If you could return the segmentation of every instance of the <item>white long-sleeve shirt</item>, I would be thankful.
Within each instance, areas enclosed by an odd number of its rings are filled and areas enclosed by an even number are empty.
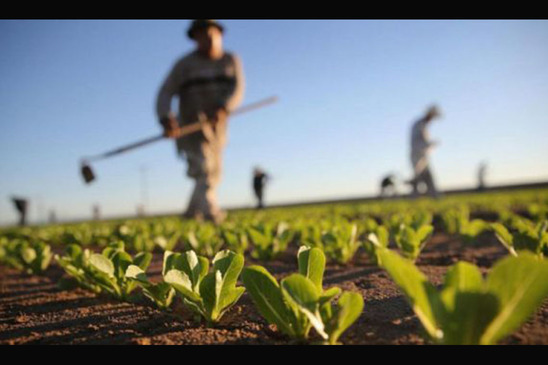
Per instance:
[[[427,120],[424,118],[416,122],[412,127],[411,140],[411,161],[416,175],[418,175],[424,171],[428,166],[429,161],[428,160],[429,155],[434,145],[431,140],[427,128]]]

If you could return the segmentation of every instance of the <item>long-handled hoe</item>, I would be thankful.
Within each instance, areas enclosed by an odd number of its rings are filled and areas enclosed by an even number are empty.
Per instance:
[[[90,184],[96,180],[96,176],[90,164],[91,162],[95,162],[111,158],[150,144],[166,139],[166,138],[162,133],[162,135],[151,137],[113,150],[102,154],[90,157],[82,158],[80,163],[81,165],[81,174],[86,184]],[[248,105],[240,108],[234,111],[231,116],[241,115],[264,107],[277,102],[278,98],[274,96]],[[181,138],[200,131],[204,127],[200,121],[183,127],[181,129]]]

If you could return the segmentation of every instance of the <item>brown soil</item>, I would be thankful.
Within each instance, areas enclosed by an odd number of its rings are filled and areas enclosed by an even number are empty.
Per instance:
[[[225,317],[221,325],[214,329],[195,323],[177,301],[173,313],[166,313],[156,310],[144,299],[139,299],[133,304],[120,302],[79,289],[68,291],[58,290],[57,283],[63,276],[62,270],[53,265],[43,277],[29,276],[10,269],[0,268],[0,344],[137,344],[144,345],[167,344],[172,345],[243,344],[292,344],[291,340],[278,333],[274,327],[268,325],[257,312],[248,296],[244,295],[240,301]],[[364,253],[360,252],[352,263],[346,267],[329,264],[325,275],[325,286],[336,286],[361,293],[365,300],[365,308],[360,318],[342,337],[341,341],[348,345],[405,344],[425,344],[420,324],[402,295],[385,272],[370,265]],[[505,251],[489,234],[480,238],[481,245],[467,246],[460,243],[459,239],[437,233],[417,263],[422,271],[436,284],[440,284],[448,268],[460,260],[474,263],[487,272],[494,262],[506,255]],[[548,302],[517,332],[504,341],[505,344],[548,344]],[[297,270],[295,256],[297,250],[294,246],[273,263],[259,263],[249,258],[246,264],[262,264],[279,279]],[[149,271],[153,281],[160,278],[162,260],[160,255],[156,255]]]

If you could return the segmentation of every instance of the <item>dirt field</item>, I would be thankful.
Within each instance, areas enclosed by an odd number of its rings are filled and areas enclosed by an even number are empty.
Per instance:
[[[143,298],[134,304],[122,303],[78,289],[67,291],[58,290],[57,281],[64,276],[62,270],[53,265],[44,277],[30,276],[5,268],[0,268],[0,344],[142,344],[197,345],[218,344],[259,345],[292,344],[291,340],[279,334],[274,327],[268,326],[254,308],[246,293],[240,301],[225,317],[220,327],[213,329],[195,323],[177,302],[174,313],[164,313],[155,309]],[[361,293],[365,300],[365,307],[361,317],[342,337],[341,341],[349,345],[367,345],[426,344],[421,335],[421,326],[403,297],[385,272],[370,265],[364,253],[360,252],[352,264],[347,267],[328,265],[325,276],[325,286],[336,286]],[[418,261],[419,268],[436,284],[440,284],[447,269],[459,260],[475,263],[487,272],[494,262],[507,253],[489,234],[480,239],[481,245],[464,247],[458,240],[441,234],[436,234]],[[503,342],[506,344],[548,344],[548,302],[517,332]],[[279,279],[297,270],[296,248],[292,248],[276,261],[264,264],[247,258],[246,265],[262,264]],[[149,270],[153,279],[160,280],[162,260],[161,255],[156,255]]]

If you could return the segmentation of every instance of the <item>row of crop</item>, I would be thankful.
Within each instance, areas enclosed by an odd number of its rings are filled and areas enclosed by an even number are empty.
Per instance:
[[[218,227],[211,224],[183,223],[168,219],[149,222],[136,222],[119,224],[103,238],[105,243],[90,246],[103,246],[119,241],[132,252],[150,252],[157,248],[164,252],[177,249],[192,250],[201,256],[212,258],[224,248],[241,254],[249,252],[253,258],[263,261],[273,260],[286,251],[290,244],[320,248],[330,261],[345,265],[353,259],[359,249],[363,248],[373,263],[378,263],[376,248],[397,247],[404,257],[416,261],[434,233],[433,214],[426,212],[418,212],[413,214],[400,214],[389,216],[383,223],[371,218],[360,221],[351,221],[341,218],[312,221],[278,222],[227,224]],[[444,212],[441,217],[446,231],[461,238],[463,244],[472,243],[483,233],[491,231],[513,256],[517,256],[519,251],[527,250],[541,257],[548,254],[548,221],[536,222],[514,214],[507,214],[504,219],[497,222],[488,222],[478,219],[471,219],[466,206]],[[25,236],[15,236],[15,238],[0,237],[0,260],[16,268],[38,273],[46,269],[52,257],[50,246],[38,239]],[[63,245],[89,246],[78,240],[64,240]],[[150,249],[140,249],[139,242],[154,242]],[[64,233],[64,237],[74,237],[74,231]]]
[[[403,216],[411,216],[419,212],[426,212],[431,215],[444,216],[450,212],[461,211],[493,215],[503,222],[516,211],[536,222],[545,221],[548,216],[548,190],[533,190],[531,191],[493,193],[447,197],[441,200],[422,199],[413,201],[402,200],[346,204],[325,205],[267,210],[262,213],[251,211],[232,212],[229,216],[229,221],[222,226],[228,228],[256,225],[261,223],[272,224],[287,222],[293,228],[298,229],[299,225],[314,224],[310,222],[333,221],[343,218],[350,221],[362,222],[371,217],[388,226],[391,221],[399,219]],[[40,227],[14,228],[0,230],[0,237],[15,238],[23,236],[52,244],[61,244],[66,245],[75,243],[84,246],[90,245],[104,247],[116,237],[124,241],[127,248],[135,252],[172,249],[182,241],[189,241],[186,237],[188,232],[194,230],[198,223],[190,221],[181,222],[178,218],[161,218],[155,219],[120,221],[94,222]]]
[[[79,286],[97,293],[103,293],[122,301],[132,300],[135,290],[140,287],[144,295],[161,310],[169,311],[177,294],[186,309],[195,315],[197,321],[205,321],[208,326],[216,326],[229,309],[234,306],[246,291],[265,320],[285,335],[300,342],[313,341],[329,344],[338,343],[340,337],[360,316],[364,308],[364,298],[358,293],[344,292],[338,287],[324,288],[323,282],[326,260],[323,250],[302,246],[298,254],[298,273],[286,277],[279,282],[262,266],[244,267],[244,256],[228,250],[217,253],[212,261],[191,251],[180,253],[165,251],[162,272],[162,282],[154,283],[149,280],[146,273],[152,258],[151,253],[140,253],[133,257],[125,251],[122,242],[107,246],[100,255],[77,245],[68,245],[63,256],[56,255],[55,260]],[[477,267],[467,263],[459,263],[448,271],[442,288],[438,290],[418,269],[413,262],[386,248],[375,246],[375,253],[380,267],[386,270],[404,294],[423,326],[428,339],[435,344],[495,344],[517,329],[536,311],[548,294],[548,261],[526,251],[517,257],[509,256],[495,265],[485,280]],[[243,282],[244,287],[238,287],[238,281]],[[310,336],[312,328],[317,336]]]

